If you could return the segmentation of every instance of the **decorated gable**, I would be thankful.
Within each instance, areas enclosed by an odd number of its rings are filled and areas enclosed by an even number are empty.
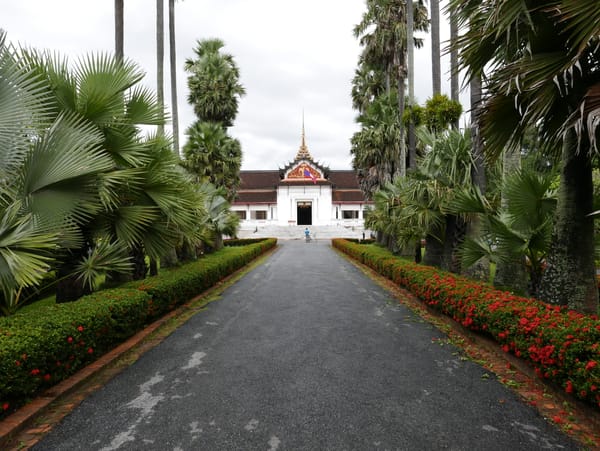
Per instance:
[[[292,168],[288,171],[286,175],[285,180],[289,180],[308,179],[315,181],[319,179],[323,179],[322,174],[316,169],[307,163],[302,161],[301,163]]]

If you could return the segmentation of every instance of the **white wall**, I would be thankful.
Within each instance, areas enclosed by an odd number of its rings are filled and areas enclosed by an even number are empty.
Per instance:
[[[297,224],[297,202],[312,202],[312,225],[327,225],[331,223],[331,207],[332,199],[330,185],[303,185],[301,186],[279,186],[278,191],[278,219],[277,223],[280,225]]]

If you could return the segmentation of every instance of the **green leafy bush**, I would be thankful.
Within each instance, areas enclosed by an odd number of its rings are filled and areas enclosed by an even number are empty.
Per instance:
[[[196,261],[147,279],[113,289],[100,291],[75,302],[45,306],[0,319],[0,419],[43,390],[63,380],[115,347],[157,318],[201,293],[277,244],[275,239],[268,239],[242,247],[229,247]]]
[[[539,377],[557,384],[567,392],[598,407],[600,406],[600,322],[596,316],[588,316],[533,299],[516,296],[509,292],[498,290],[491,286],[433,268],[397,258],[385,249],[372,245],[361,245],[340,239],[333,240],[334,246],[413,293],[429,306],[445,314],[469,329],[489,336],[496,340],[505,352],[509,352],[531,363]]]

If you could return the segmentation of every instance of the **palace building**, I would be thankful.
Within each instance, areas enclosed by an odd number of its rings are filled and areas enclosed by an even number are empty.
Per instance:
[[[355,170],[331,170],[314,161],[306,145],[303,125],[302,129],[301,144],[294,160],[284,168],[276,170],[253,170],[241,171],[241,184],[231,208],[241,217],[241,227],[270,225],[277,226],[330,226],[363,227],[365,214],[372,202],[365,199],[358,185]]]

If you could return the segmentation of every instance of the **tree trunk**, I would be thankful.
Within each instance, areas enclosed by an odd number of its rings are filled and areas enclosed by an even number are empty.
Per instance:
[[[587,216],[593,208],[592,164],[588,155],[589,143],[586,138],[586,132],[582,133],[582,142],[578,149],[578,138],[572,128],[566,135],[563,147],[561,177],[552,243],[545,272],[542,277],[538,297],[547,302],[560,305],[567,305],[572,309],[585,313],[598,314],[598,291],[595,274],[594,253],[594,219]]]
[[[164,65],[164,5],[163,0],[157,0],[156,5],[156,33],[157,55],[157,102],[161,111],[161,116],[164,109],[164,75],[163,71]],[[157,129],[160,136],[164,135],[164,124],[159,124]]]
[[[454,46],[458,38],[458,25],[454,13],[450,10],[450,39],[451,43],[450,60],[450,68],[451,72],[450,76],[451,92],[451,100],[459,102],[459,80],[458,57],[458,51]],[[458,129],[459,127],[459,118],[452,124],[453,128]]]
[[[465,225],[464,221],[460,217],[453,215],[446,215],[445,239],[443,244],[442,269],[455,273],[460,273],[461,266],[458,251],[460,244],[464,241]]]
[[[486,181],[483,150],[483,145],[480,133],[480,115],[481,89],[482,89],[480,76],[476,76],[470,81],[471,107],[471,131],[473,164],[471,174],[471,178],[473,186],[479,189],[482,194],[485,194],[486,188]],[[474,279],[487,281],[489,277],[489,261],[486,259],[482,259],[470,268],[464,268],[465,275]],[[481,233],[481,220],[475,217],[467,226],[467,236],[476,239]]]
[[[122,61],[124,57],[124,0],[115,0],[115,55],[118,61]]]
[[[59,267],[57,273],[56,296],[56,303],[63,303],[75,301],[83,296],[91,293],[91,289],[85,286],[82,279],[73,274],[77,265],[88,252],[90,245],[85,243],[81,248],[71,251],[65,259],[63,264]]]
[[[444,253],[444,247],[442,239],[443,234],[442,225],[433,227],[430,233],[426,234],[426,240],[425,253],[423,261],[425,265],[441,268],[442,266],[442,261]]]
[[[154,258],[150,258],[149,272],[150,276],[154,276],[158,275],[158,261]]]
[[[168,9],[169,7],[169,36],[170,58],[170,71],[171,93],[171,103],[173,138],[174,153],[179,157],[179,131],[178,112],[177,79],[176,47],[175,24],[175,13],[174,6],[175,0],[169,0]]]
[[[441,94],[441,70],[440,47],[440,28],[439,5],[439,0],[430,0],[431,18],[431,36],[432,42],[431,46],[432,56],[432,85],[433,95]]]
[[[133,269],[132,276],[133,280],[141,280],[145,278],[148,271],[148,266],[146,263],[146,256],[144,250],[142,246],[137,246],[131,250],[131,256],[133,265]]]
[[[407,22],[407,50],[408,82],[408,104],[409,112],[412,107],[414,100],[414,15],[414,8],[412,0],[407,0],[407,12],[406,16]],[[408,128],[408,163],[404,165],[409,168],[413,168],[416,167],[416,141],[414,125],[411,113]]]
[[[215,235],[213,243],[214,250],[217,251],[223,248],[223,237],[221,233],[215,233]]]

